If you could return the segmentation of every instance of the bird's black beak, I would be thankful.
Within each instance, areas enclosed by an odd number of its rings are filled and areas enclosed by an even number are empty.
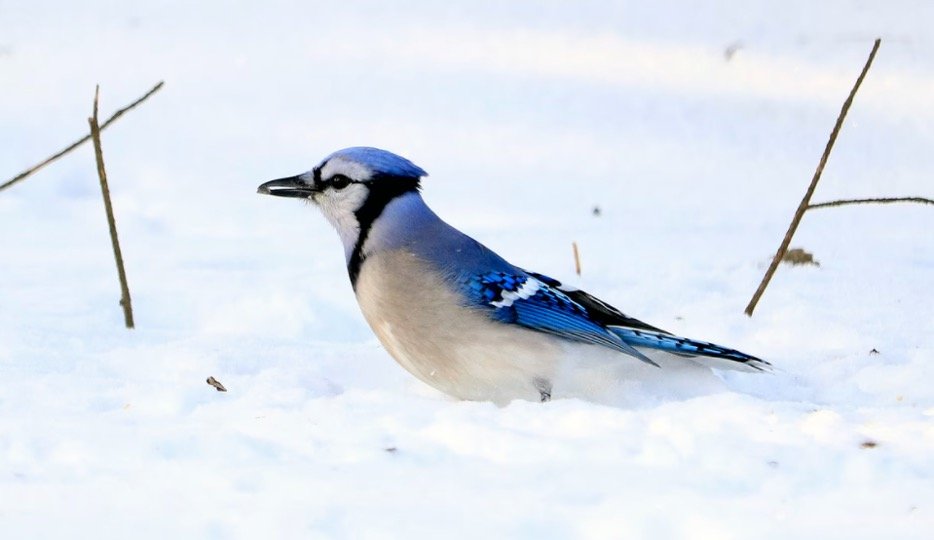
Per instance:
[[[257,187],[257,193],[285,197],[306,198],[310,197],[319,190],[312,184],[307,183],[303,178],[304,174],[296,176],[277,179],[266,182]]]

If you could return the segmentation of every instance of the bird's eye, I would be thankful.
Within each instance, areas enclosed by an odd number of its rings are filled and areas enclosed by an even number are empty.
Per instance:
[[[330,184],[334,189],[341,190],[347,187],[352,181],[347,177],[342,175],[336,175],[331,179]]]

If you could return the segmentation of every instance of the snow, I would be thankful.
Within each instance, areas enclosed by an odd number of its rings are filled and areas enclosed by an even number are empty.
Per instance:
[[[85,133],[95,84],[101,83],[102,116],[128,103],[163,78],[166,88],[104,132],[104,149],[138,329],[123,330],[118,288],[90,147],[83,148],[0,195],[0,526],[4,538],[640,538],[930,538],[934,527],[934,234],[934,211],[919,204],[828,209],[807,213],[793,244],[813,252],[821,267],[781,267],[751,320],[742,313],[810,178],[834,119],[876,36],[883,45],[844,126],[815,198],[933,195],[934,47],[929,30],[934,10],[928,2],[718,2],[715,8],[692,2],[473,2],[461,5],[412,0],[396,3],[58,2],[0,3],[0,116],[4,122],[0,177],[9,178]],[[305,171],[335,149],[354,145],[385,146],[428,170],[424,196],[439,214],[521,266],[563,279],[652,324],[763,356],[778,368],[773,375],[726,373],[721,388],[637,387],[617,406],[570,400],[504,406],[453,401],[422,385],[393,362],[366,327],[349,287],[337,236],[312,208],[254,194],[259,182]],[[584,276],[573,276],[572,240],[580,245]],[[221,394],[204,382],[215,376],[230,390]]]

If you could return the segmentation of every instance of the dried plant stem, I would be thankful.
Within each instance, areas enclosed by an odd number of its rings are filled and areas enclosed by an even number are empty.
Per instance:
[[[919,197],[884,197],[882,198],[846,199],[823,202],[808,205],[808,210],[812,209],[861,204],[881,204],[904,203],[914,203],[934,205],[934,199]]]
[[[100,134],[102,128],[98,123],[98,109],[99,85],[95,91],[92,117],[88,119],[90,127],[90,136],[93,140],[97,167],[105,208],[107,220],[121,288],[121,297],[120,304],[123,309],[126,327],[132,329],[134,324],[130,294],[121,251],[117,234],[115,220],[103,158]]]
[[[573,241],[572,244],[573,253],[575,265],[575,271],[578,276],[581,276],[581,266],[578,246],[576,241]]]
[[[793,217],[786,233],[779,247],[758,287],[744,311],[747,316],[752,316],[754,310],[789,246],[803,215],[809,206],[810,200],[821,177],[822,173],[847,113],[859,88],[868,72],[881,43],[881,39],[876,39],[868,58],[862,70],[842,107],[810,184]]]
[[[58,159],[92,138],[90,134],[76,141],[62,150],[30,168],[22,172],[8,181],[0,185],[0,191],[10,187],[19,182],[50,163]],[[164,82],[158,82],[154,87],[141,97],[125,107],[117,111],[102,124],[98,128],[102,130],[106,128],[124,114],[137,106],[163,87]]]

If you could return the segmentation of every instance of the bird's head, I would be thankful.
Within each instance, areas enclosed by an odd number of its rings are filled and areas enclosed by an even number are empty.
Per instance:
[[[300,175],[273,180],[260,185],[256,191],[262,194],[303,199],[314,203],[337,230],[348,252],[364,239],[369,228],[389,202],[405,194],[419,191],[421,177],[428,175],[425,171],[408,160],[385,150],[368,147],[351,147],[333,153],[311,170]]]

